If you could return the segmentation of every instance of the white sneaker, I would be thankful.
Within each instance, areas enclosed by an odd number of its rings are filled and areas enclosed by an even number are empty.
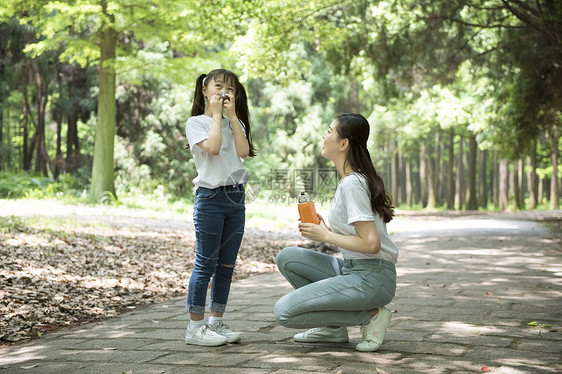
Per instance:
[[[213,330],[217,333],[227,338],[228,343],[234,343],[240,341],[241,337],[241,335],[232,331],[228,325],[226,324],[221,320],[214,324],[210,325]]]
[[[360,329],[364,340],[356,346],[356,350],[366,352],[373,352],[381,347],[384,337],[392,316],[391,311],[384,307],[381,307],[376,315],[370,320],[369,324],[361,326]]]
[[[294,336],[294,341],[299,342],[315,343],[320,342],[347,342],[349,341],[347,329],[346,327],[333,328],[327,327],[319,327],[310,329],[302,333],[299,333]]]
[[[226,344],[228,342],[227,338],[215,332],[213,328],[207,324],[203,324],[203,325],[192,330],[190,330],[188,326],[185,341],[188,345],[189,344],[204,346],[218,346]]]

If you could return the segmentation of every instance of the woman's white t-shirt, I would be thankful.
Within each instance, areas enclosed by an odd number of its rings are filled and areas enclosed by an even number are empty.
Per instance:
[[[399,250],[395,243],[391,240],[387,232],[386,223],[381,219],[380,215],[372,210],[368,186],[365,177],[358,173],[352,172],[341,180],[337,188],[329,213],[328,223],[332,231],[344,235],[358,235],[352,223],[360,221],[374,221],[381,241],[381,248],[378,254],[367,254],[352,251],[337,247],[342,252],[344,259],[361,259],[380,258],[390,262],[396,264],[398,256]]]
[[[188,118],[186,125],[186,134],[189,145],[193,155],[196,168],[198,175],[193,181],[196,190],[199,186],[209,188],[216,188],[222,186],[247,183],[248,176],[241,160],[236,151],[233,134],[230,122],[228,118],[223,118],[221,123],[222,129],[222,142],[220,151],[218,155],[212,156],[200,147],[198,143],[208,138],[211,128],[213,118],[205,115],[199,115]],[[241,128],[245,132],[241,122],[240,124]]]

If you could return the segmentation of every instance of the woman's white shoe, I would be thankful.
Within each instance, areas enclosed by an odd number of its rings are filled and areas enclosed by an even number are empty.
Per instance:
[[[302,333],[296,334],[294,337],[294,341],[299,342],[315,343],[322,342],[336,342],[340,343],[349,341],[347,329],[346,327],[333,328],[327,327],[316,327],[308,330]]]
[[[376,315],[370,319],[369,324],[361,326],[360,329],[364,340],[356,346],[356,350],[366,352],[372,352],[378,350],[382,344],[384,337],[392,316],[391,311],[384,307],[381,307]]]

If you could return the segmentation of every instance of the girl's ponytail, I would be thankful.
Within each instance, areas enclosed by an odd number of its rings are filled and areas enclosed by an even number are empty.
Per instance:
[[[205,99],[202,92],[203,83],[205,78],[206,78],[207,74],[201,74],[197,79],[196,84],[193,102],[191,112],[191,116],[195,116],[203,114],[205,111]],[[188,142],[184,147],[184,149],[190,149]]]
[[[242,122],[244,126],[247,140],[249,145],[249,150],[248,157],[254,157],[257,153],[252,141],[250,126],[249,110],[247,103],[247,95],[245,90],[242,84],[236,79],[236,91],[237,91],[235,103],[236,111],[238,117]]]
[[[201,74],[197,79],[192,108],[191,112],[191,116],[195,116],[199,115],[204,114],[205,110],[205,99],[202,92],[203,83],[205,78],[206,78],[207,74]]]

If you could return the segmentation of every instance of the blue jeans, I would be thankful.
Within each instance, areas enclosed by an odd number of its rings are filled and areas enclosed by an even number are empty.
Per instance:
[[[295,328],[307,328],[331,326],[348,326],[361,325],[369,323],[372,310],[388,304],[394,296],[396,287],[396,272],[394,264],[381,259],[349,260],[343,260],[332,256],[306,249],[295,247],[289,247],[283,249],[277,256],[277,265],[280,271],[289,282],[296,289],[278,300],[274,307],[274,313],[278,323],[286,327]]]
[[[230,289],[234,267],[242,240],[244,232],[245,218],[245,194],[243,185],[219,187],[214,189],[198,187],[195,194],[194,213],[194,223],[196,235],[196,255],[194,267],[189,283],[186,309],[192,313],[204,315],[209,281],[212,276],[210,309],[217,312],[225,312]]]

